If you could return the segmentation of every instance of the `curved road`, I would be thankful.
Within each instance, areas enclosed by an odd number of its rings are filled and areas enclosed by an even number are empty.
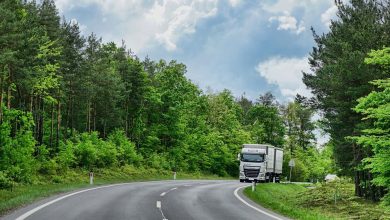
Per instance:
[[[46,199],[18,210],[2,219],[33,220],[101,220],[105,219],[114,220],[127,220],[131,219],[138,220],[190,220],[194,219],[226,220],[253,219],[264,220],[273,219],[280,220],[285,218],[261,207],[246,199],[242,194],[242,188],[249,185],[233,181],[221,181],[195,180],[193,181],[163,181],[128,183],[111,185],[93,188],[60,195]]]

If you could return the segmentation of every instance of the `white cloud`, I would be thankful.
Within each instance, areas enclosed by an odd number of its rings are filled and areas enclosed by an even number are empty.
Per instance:
[[[331,20],[335,18],[336,16],[336,12],[337,14],[338,9],[336,5],[333,5],[322,14],[321,15],[321,21],[325,26],[329,27],[331,24]]]
[[[216,15],[218,0],[156,0],[152,2],[148,2],[137,0],[56,0],[56,3],[61,13],[77,8],[95,6],[99,10],[103,17],[101,21],[107,23],[108,19],[116,24],[109,31],[101,34],[105,40],[113,41],[119,43],[124,38],[129,46],[137,53],[142,49],[157,43],[162,45],[169,51],[177,50],[177,44],[182,37],[190,35],[196,32],[196,28],[200,21]],[[117,36],[114,30],[121,30],[122,32]],[[93,28],[89,28],[93,31],[98,32]]]
[[[324,0],[277,0],[275,1],[264,1],[261,5],[263,9],[269,12],[274,13],[281,13],[287,11],[287,12],[291,12],[295,9],[300,7],[301,8],[310,9],[313,7],[311,6],[319,5],[319,3],[327,2]],[[333,2],[333,0],[329,0],[329,2]]]
[[[270,19],[274,21],[278,21],[279,23],[286,24],[286,22],[290,22],[288,27],[294,26],[294,18],[296,22],[296,29],[295,33],[299,34],[305,31],[304,20],[308,25],[306,26],[312,26],[318,28],[318,24],[324,23],[328,24],[331,18],[333,18],[336,9],[334,5],[334,0],[275,0],[271,1],[262,1],[260,4],[262,9],[269,14]],[[280,30],[284,30],[280,25],[279,27]],[[342,0],[343,2],[348,0]]]
[[[302,81],[302,71],[309,72],[310,70],[307,57],[299,58],[291,58],[273,57],[258,64],[256,68],[256,71],[267,80],[268,83],[274,84],[278,86],[282,94],[289,99],[293,99],[297,93],[306,96],[311,96],[311,94],[306,88]]]
[[[234,7],[238,6],[241,2],[241,0],[229,0],[229,4],[233,7]]]
[[[289,30],[297,34],[299,34],[306,30],[304,23],[302,20],[298,25],[297,19],[293,16],[291,16],[287,11],[283,13],[285,14],[284,15],[278,16],[273,16],[269,18],[269,22],[278,21],[279,23],[277,30]]]
[[[193,34],[196,30],[196,26],[200,20],[216,15],[217,11],[217,0],[196,0],[191,2],[185,1],[170,1],[164,0],[161,4],[156,2],[151,10],[147,13],[147,17],[153,19],[157,25],[164,27],[164,29],[155,34],[155,38],[159,43],[163,44],[166,49],[170,51],[177,49],[177,41],[184,35]]]
[[[142,9],[142,1],[134,0],[76,0],[54,0],[61,13],[72,9],[76,7],[85,7],[95,5],[102,10],[103,13],[108,14],[113,14],[119,16],[126,16],[130,14],[133,14]]]

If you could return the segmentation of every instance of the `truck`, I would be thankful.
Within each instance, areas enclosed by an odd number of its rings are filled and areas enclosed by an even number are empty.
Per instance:
[[[240,182],[269,182],[271,181],[276,182],[280,182],[280,177],[282,173],[283,161],[283,149],[275,147],[271,145],[267,144],[243,144],[241,151],[238,155],[238,160],[240,161],[239,170],[239,176]]]

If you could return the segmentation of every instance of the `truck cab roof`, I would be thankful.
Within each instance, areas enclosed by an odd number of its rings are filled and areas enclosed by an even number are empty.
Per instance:
[[[252,154],[266,154],[266,150],[265,149],[253,148],[243,148],[241,152],[241,153]]]

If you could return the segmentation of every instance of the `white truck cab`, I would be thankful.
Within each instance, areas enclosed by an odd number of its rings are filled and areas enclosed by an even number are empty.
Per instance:
[[[283,158],[283,149],[274,147],[275,146],[264,144],[244,144],[241,151],[238,155],[238,160],[240,161],[239,172],[239,176],[240,182],[248,181],[265,182],[273,181],[278,182],[280,181],[280,176],[282,172]]]

